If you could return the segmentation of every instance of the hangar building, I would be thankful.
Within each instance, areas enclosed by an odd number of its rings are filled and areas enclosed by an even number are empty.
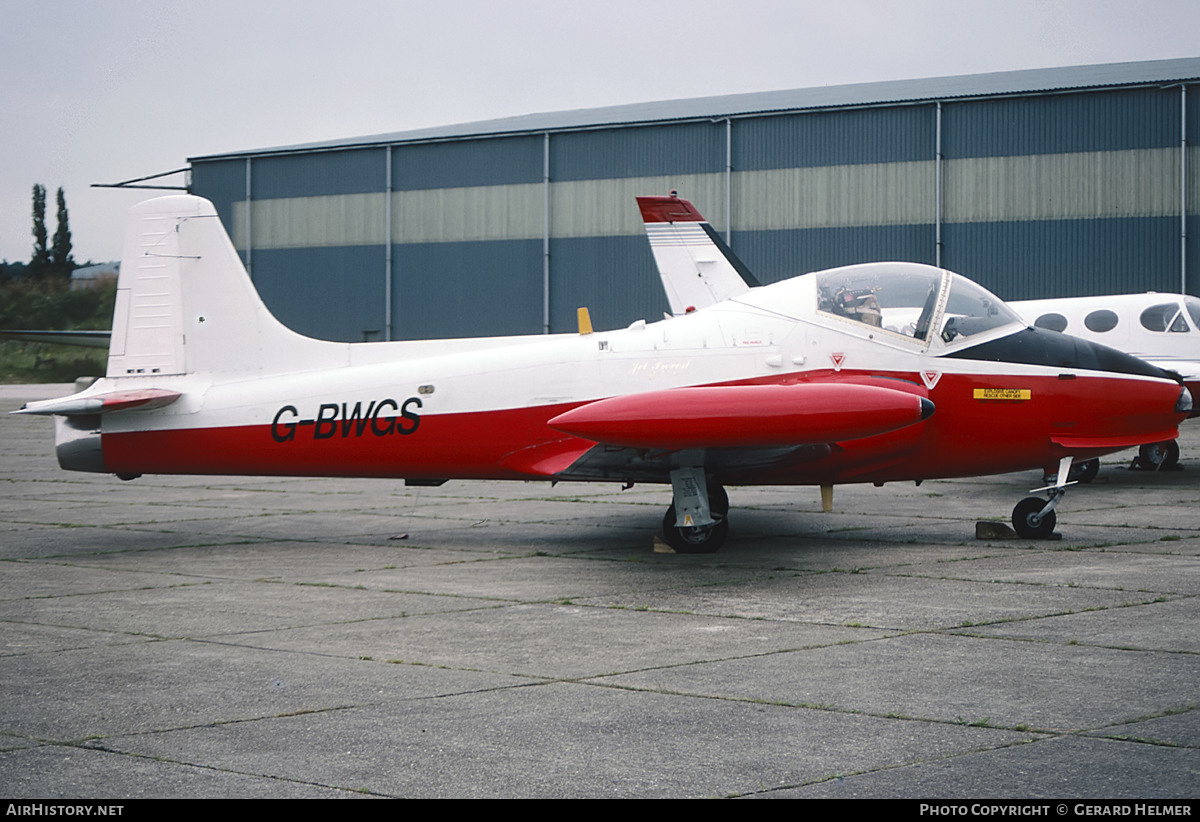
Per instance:
[[[190,158],[192,192],[213,201],[266,302],[282,321],[302,333],[333,340],[406,339],[574,331],[577,306],[587,305],[597,328],[621,327],[640,318],[656,319],[667,307],[633,197],[675,190],[695,204],[763,283],[856,261],[905,260],[940,265],[965,274],[1008,300],[1155,290],[1200,294],[1200,155],[1187,145],[1200,135],[1200,57],[766,92],[530,115],[406,132]]]

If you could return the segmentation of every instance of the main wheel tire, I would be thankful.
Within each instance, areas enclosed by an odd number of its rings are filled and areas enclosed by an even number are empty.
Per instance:
[[[710,511],[714,519],[722,520],[727,517],[730,505],[727,493],[723,486],[716,484],[712,484],[708,486],[709,503]]]
[[[1094,458],[1074,465],[1069,473],[1069,479],[1074,480],[1082,484],[1087,484],[1092,482],[1098,475],[1100,468],[1100,464],[1099,459]]]
[[[676,522],[676,509],[671,504],[663,518],[663,531],[666,542],[678,553],[698,554],[703,553],[712,553],[718,550],[725,540],[728,532],[728,521],[723,515],[718,517],[714,510],[714,517],[717,521],[712,525],[700,527],[677,527]]]
[[[1012,524],[1018,535],[1024,538],[1037,539],[1047,539],[1053,534],[1056,523],[1056,512],[1051,511],[1039,519],[1034,519],[1046,505],[1046,500],[1038,497],[1029,497],[1022,500],[1014,507],[1012,515]]]
[[[1143,468],[1156,471],[1163,470],[1172,470],[1177,466],[1180,452],[1176,439],[1162,442],[1142,445],[1139,450],[1139,462]]]

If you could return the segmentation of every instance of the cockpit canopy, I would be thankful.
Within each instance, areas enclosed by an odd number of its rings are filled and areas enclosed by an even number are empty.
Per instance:
[[[932,344],[953,345],[970,337],[973,341],[987,337],[987,333],[1007,326],[1020,327],[1023,322],[1008,306],[985,289],[964,277],[945,270],[915,263],[877,263],[843,267],[815,273],[818,318],[824,316],[876,329],[928,346]]]

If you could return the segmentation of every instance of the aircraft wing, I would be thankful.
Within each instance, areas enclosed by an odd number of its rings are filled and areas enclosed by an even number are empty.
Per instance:
[[[637,198],[655,261],[673,314],[678,315],[735,297],[760,284],[693,205],[673,193],[669,196],[645,196]]]
[[[110,344],[111,332],[99,330],[52,331],[48,330],[0,330],[0,339],[68,345],[97,348],[108,349]]]

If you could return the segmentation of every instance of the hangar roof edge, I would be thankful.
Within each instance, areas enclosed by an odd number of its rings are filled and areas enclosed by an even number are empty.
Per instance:
[[[1200,57],[1034,69],[722,95],[530,114],[382,134],[194,156],[188,162],[200,162],[278,154],[314,152],[409,143],[467,139],[709,119],[734,118],[784,112],[913,103],[969,98],[1049,93],[1092,88],[1109,88],[1200,81]]]

